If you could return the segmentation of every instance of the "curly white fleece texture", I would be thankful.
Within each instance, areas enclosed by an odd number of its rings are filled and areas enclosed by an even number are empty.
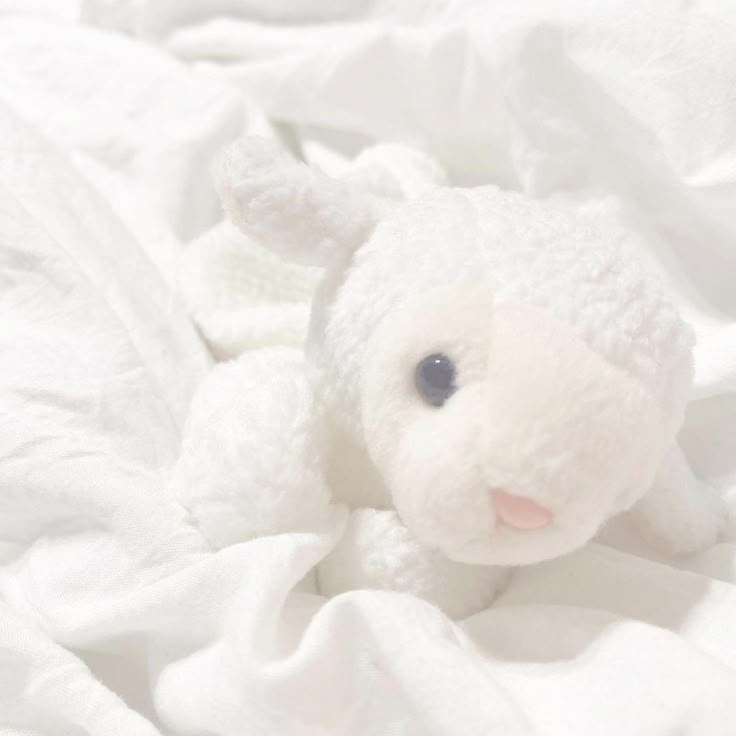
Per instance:
[[[184,428],[180,459],[174,467],[170,481],[173,492],[192,514],[211,545],[218,548],[263,535],[305,529],[323,521],[328,513],[330,494],[325,483],[322,464],[326,439],[320,416],[314,405],[314,396],[306,381],[302,351],[285,347],[272,347],[246,353],[239,358],[216,366],[196,393]]]
[[[673,433],[680,424],[692,371],[692,332],[636,261],[635,255],[625,250],[616,232],[600,231],[578,219],[573,211],[489,186],[467,190],[441,189],[401,206],[379,225],[346,266],[342,264],[323,286],[313,310],[312,338],[308,347],[311,360],[321,368],[319,384],[326,401],[353,434],[360,434],[357,411],[360,374],[367,340],[386,313],[427,288],[472,277],[487,277],[498,302],[523,302],[545,308],[572,328],[593,350],[643,384],[659,404]]]

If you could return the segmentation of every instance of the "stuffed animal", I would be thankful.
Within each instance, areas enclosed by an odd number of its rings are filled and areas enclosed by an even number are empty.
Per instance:
[[[214,174],[227,213],[237,227],[287,260],[326,269],[313,303],[306,350],[273,347],[252,351],[217,367],[195,397],[171,485],[214,548],[268,534],[306,529],[326,518],[331,504],[344,503],[350,511],[340,542],[318,569],[319,586],[326,595],[367,587],[416,593],[458,618],[487,606],[504,582],[507,569],[563,555],[587,543],[612,516],[628,510],[647,540],[669,554],[689,554],[715,542],[725,517],[721,500],[694,477],[675,441],[692,378],[692,331],[611,232],[597,230],[566,208],[493,187],[453,188],[436,183],[406,197],[380,195],[380,188],[334,179],[294,159],[269,141],[246,137],[224,153]]]

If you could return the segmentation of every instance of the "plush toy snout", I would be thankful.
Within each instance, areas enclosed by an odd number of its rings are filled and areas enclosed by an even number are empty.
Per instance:
[[[371,341],[363,385],[362,415],[366,444],[393,497],[399,516],[421,541],[443,550],[450,558],[469,563],[522,564],[566,553],[588,540],[611,514],[628,506],[648,488],[664,451],[664,433],[657,405],[642,385],[589,348],[570,328],[540,308],[520,303],[494,303],[488,284],[460,283],[428,291],[386,316]],[[428,355],[442,355],[454,366],[456,387],[442,405],[427,400],[415,379],[415,367]]]
[[[497,519],[511,527],[521,530],[530,530],[542,528],[548,526],[553,520],[552,512],[531,499],[510,493],[500,488],[496,488],[491,491],[492,503]]]

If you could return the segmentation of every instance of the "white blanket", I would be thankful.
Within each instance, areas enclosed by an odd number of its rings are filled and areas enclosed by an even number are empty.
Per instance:
[[[736,528],[716,547],[688,561],[655,560],[621,522],[576,555],[514,572],[509,588],[489,611],[455,623],[424,602],[405,596],[363,590],[326,601],[312,591],[309,572],[334,544],[342,522],[340,508],[326,527],[238,544],[213,553],[165,488],[192,393],[213,362],[176,293],[178,265],[186,242],[217,225],[221,213],[208,177],[208,161],[219,146],[248,129],[278,135],[335,172],[365,143],[389,138],[425,147],[462,183],[491,181],[541,197],[558,197],[605,218],[621,218],[698,332],[696,385],[681,440],[696,470],[736,504],[736,11],[726,2],[470,2],[202,0],[0,0],[0,733],[30,736],[176,734],[397,736],[519,734],[547,736],[728,735],[736,729]],[[236,331],[259,298],[253,294],[204,313]],[[277,288],[294,330],[302,323],[310,276],[290,296]],[[264,278],[284,275],[269,261]]]

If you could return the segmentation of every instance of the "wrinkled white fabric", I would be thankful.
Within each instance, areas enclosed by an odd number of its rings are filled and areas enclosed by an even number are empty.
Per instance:
[[[0,0],[0,732],[10,734],[246,734],[445,735],[732,734],[736,714],[736,535],[689,561],[656,560],[621,520],[597,542],[565,558],[515,572],[505,593],[487,611],[455,624],[429,605],[410,597],[362,590],[327,601],[313,594],[310,571],[336,542],[345,521],[340,509],[322,526],[211,550],[183,510],[163,492],[191,395],[213,361],[172,288],[183,244],[217,225],[221,212],[208,177],[209,160],[218,147],[248,129],[276,133],[333,172],[366,143],[381,139],[415,143],[435,155],[459,183],[491,181],[541,197],[565,198],[596,217],[621,219],[698,332],[696,387],[681,438],[695,468],[736,506],[736,141],[736,15],[727,2],[465,2],[201,0],[94,0],[67,2]]]

